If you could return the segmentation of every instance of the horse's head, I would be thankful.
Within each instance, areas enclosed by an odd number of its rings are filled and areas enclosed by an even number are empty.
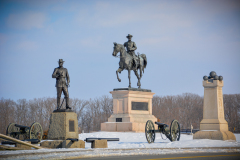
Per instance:
[[[112,55],[115,56],[117,56],[117,53],[120,52],[120,48],[119,43],[118,45],[115,41],[113,44],[114,44],[113,51]]]

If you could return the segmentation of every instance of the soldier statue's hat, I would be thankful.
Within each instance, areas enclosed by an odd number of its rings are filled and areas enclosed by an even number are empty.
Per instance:
[[[129,37],[134,37],[130,34],[129,33],[126,37],[128,38]]]
[[[58,63],[60,63],[63,62],[61,63],[66,62],[62,60],[64,59],[59,59]]]

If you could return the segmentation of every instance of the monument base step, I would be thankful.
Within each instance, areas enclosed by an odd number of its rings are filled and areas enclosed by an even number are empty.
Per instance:
[[[157,121],[157,119],[154,115],[144,114],[114,114],[109,117],[111,118],[108,118],[108,122],[117,122],[117,118],[118,120],[119,118],[123,121],[121,122],[126,122],[141,123],[145,123],[149,120],[152,120],[153,122]]]
[[[85,148],[85,142],[81,140],[76,141],[74,142],[70,140],[56,140],[52,141],[45,141],[40,143],[41,148],[42,147],[51,148]]]
[[[193,136],[193,139],[206,139],[221,140],[231,140],[236,141],[236,137],[235,136],[232,132],[228,131],[200,131],[196,132]]]
[[[91,148],[108,148],[107,140],[94,140],[91,144]]]
[[[228,131],[228,124],[226,120],[224,119],[203,119],[200,123],[200,130],[213,130],[224,131]]]
[[[105,123],[101,123],[101,131],[120,132],[145,132],[145,127],[146,123],[142,123],[128,122],[103,122]],[[155,130],[157,127],[157,125],[155,125]]]

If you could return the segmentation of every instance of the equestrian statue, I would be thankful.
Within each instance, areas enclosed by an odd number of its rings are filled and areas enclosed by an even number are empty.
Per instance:
[[[128,41],[123,44],[125,45],[119,44],[118,44],[114,42],[114,49],[112,55],[116,57],[117,57],[118,52],[120,52],[120,58],[119,67],[116,73],[118,81],[121,82],[121,80],[118,75],[118,73],[121,73],[121,71],[126,70],[128,70],[129,86],[130,89],[131,87],[131,75],[130,77],[131,70],[133,70],[138,80],[137,86],[139,87],[137,88],[141,88],[141,84],[140,81],[142,77],[142,73],[144,73],[144,69],[146,68],[147,64],[147,59],[145,54],[135,55],[135,51],[137,48],[135,42],[131,41],[132,37],[132,35],[128,34],[128,36],[126,36],[128,39]],[[139,77],[138,70],[140,70],[140,75]],[[126,46],[126,50],[125,48]]]

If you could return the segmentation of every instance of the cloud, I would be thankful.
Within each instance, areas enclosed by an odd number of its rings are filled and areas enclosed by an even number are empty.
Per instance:
[[[36,51],[39,47],[37,43],[32,41],[22,41],[24,42],[20,42],[17,46],[18,51],[19,50],[26,51]]]
[[[135,27],[136,29],[143,26],[148,25],[156,26],[156,24],[159,26],[165,26],[166,29],[173,28],[178,28],[191,27],[192,23],[190,18],[187,14],[178,12],[183,10],[186,8],[183,6],[178,4],[146,3],[140,3],[133,7],[131,5],[127,6],[123,3],[115,3],[99,2],[92,6],[94,11],[84,8],[79,11],[75,19],[78,24],[82,26],[86,26],[94,28],[100,27],[103,28],[112,28],[126,26],[131,26],[136,25]],[[136,23],[141,26],[137,26]]]
[[[7,20],[7,25],[12,28],[17,29],[24,29],[29,30],[27,29],[37,28],[39,29],[44,27],[44,24],[46,20],[46,16],[42,13],[26,12],[25,13],[15,14],[10,14]]]

